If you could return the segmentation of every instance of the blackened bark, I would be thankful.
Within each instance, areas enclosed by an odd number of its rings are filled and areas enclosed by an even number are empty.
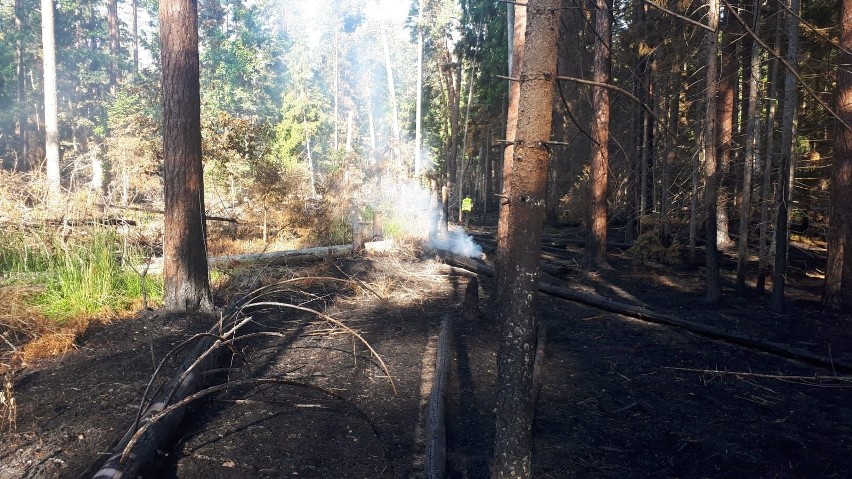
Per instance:
[[[168,310],[185,311],[212,310],[205,243],[203,170],[201,158],[200,97],[197,17],[197,0],[161,0],[159,7],[163,82],[165,219],[164,258],[164,307]]]
[[[587,250],[590,258],[596,265],[604,265],[607,261],[606,245],[607,239],[607,199],[609,156],[608,152],[610,109],[609,92],[606,88],[596,87],[593,93],[593,108],[595,112],[591,134],[593,142],[590,170],[591,195],[590,208],[590,224]],[[607,0],[596,0],[595,25],[594,81],[603,84],[609,83],[610,75],[610,58],[611,30],[610,9]]]
[[[852,132],[836,122],[834,144],[834,161],[831,180],[831,205],[828,244],[828,258],[823,296],[823,306],[846,313],[852,312]],[[848,52],[852,51],[852,0],[843,0],[841,16],[841,45],[844,49],[839,52],[839,72],[837,84],[836,111],[847,124],[852,124],[852,56]]]
[[[502,263],[497,293],[503,297],[499,308],[500,342],[498,357],[498,390],[496,412],[494,468],[492,478],[531,478],[532,421],[533,417],[533,371],[538,323],[535,308],[540,270],[539,261],[542,230],[545,213],[547,172],[550,154],[545,142],[550,140],[552,125],[552,106],[556,73],[556,49],[560,9],[560,0],[530,0],[525,8],[528,18],[523,59],[521,63],[516,135],[510,174],[506,186],[508,200],[501,208],[501,219],[506,221],[498,246]]]

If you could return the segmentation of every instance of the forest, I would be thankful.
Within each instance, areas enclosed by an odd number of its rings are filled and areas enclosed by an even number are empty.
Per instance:
[[[852,435],[852,253],[852,142],[852,0],[258,0],[0,1],[0,478],[243,477],[850,477]]]

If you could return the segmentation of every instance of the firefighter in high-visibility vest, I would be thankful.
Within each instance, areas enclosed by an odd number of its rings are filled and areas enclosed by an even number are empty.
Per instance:
[[[472,213],[473,205],[473,200],[468,196],[464,196],[466,197],[462,200],[461,209],[464,218],[464,222],[466,229],[469,225],[470,217]]]

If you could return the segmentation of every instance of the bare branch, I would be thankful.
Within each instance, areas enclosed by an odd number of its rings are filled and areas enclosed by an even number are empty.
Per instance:
[[[847,130],[852,131],[852,127],[848,124],[824,101],[804,81],[793,66],[782,57],[775,52],[764,42],[756,34],[733,8],[728,0],[722,0],[729,12],[742,26],[745,30],[754,40],[758,44],[773,57],[779,61],[796,79],[806,92],[840,124]]]
[[[612,90],[625,96],[642,107],[655,121],[661,128],[673,138],[677,138],[676,134],[669,129],[666,124],[657,117],[652,108],[643,102],[634,95],[619,87],[608,83],[602,83],[569,76],[556,76],[557,80],[570,81],[574,82]]]
[[[823,33],[819,31],[819,29],[803,19],[801,16],[793,12],[785,3],[780,0],[775,0],[788,14],[792,15],[799,20],[800,24],[806,27],[821,38],[848,55],[852,56],[852,52],[846,49],[841,45]]]
[[[647,4],[669,15],[673,16],[686,22],[690,24],[715,34],[715,30],[708,26],[672,11],[660,5],[658,5],[651,0],[642,0]]]

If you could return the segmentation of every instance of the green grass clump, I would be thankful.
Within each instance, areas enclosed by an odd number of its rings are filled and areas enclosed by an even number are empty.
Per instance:
[[[0,278],[5,278],[7,283],[17,276],[47,271],[51,263],[50,252],[44,243],[40,239],[28,241],[22,232],[13,231],[0,233]]]
[[[0,272],[5,273],[17,283],[42,286],[42,290],[29,299],[36,308],[47,317],[60,323],[73,319],[86,319],[115,316],[129,311],[138,306],[143,295],[142,279],[129,265],[142,263],[141,255],[133,251],[123,251],[118,235],[108,230],[94,230],[90,234],[72,242],[65,243],[55,236],[40,239],[40,246],[34,246],[24,238],[0,237]],[[145,291],[149,304],[157,304],[162,298],[163,290],[161,280],[146,278]]]

